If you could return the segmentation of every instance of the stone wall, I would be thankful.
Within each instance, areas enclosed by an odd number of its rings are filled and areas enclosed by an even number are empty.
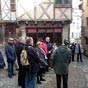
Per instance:
[[[66,25],[63,27],[62,34],[62,41],[65,39],[69,40],[70,36],[70,25]]]

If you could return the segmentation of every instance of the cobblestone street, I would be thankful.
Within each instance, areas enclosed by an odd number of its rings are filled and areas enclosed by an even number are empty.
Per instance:
[[[75,59],[75,62],[71,62],[69,70],[69,88],[88,88],[88,60],[85,56],[83,59],[84,62],[82,64],[81,62],[77,63]],[[21,88],[17,86],[17,75],[12,78],[12,79],[7,77],[7,70],[0,70],[0,88]],[[36,88],[56,88],[55,75],[53,71],[49,71],[51,72],[46,73],[45,77],[46,81],[44,83],[43,81],[41,85],[36,84]]]

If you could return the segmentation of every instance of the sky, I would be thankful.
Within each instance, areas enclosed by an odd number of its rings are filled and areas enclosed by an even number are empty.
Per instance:
[[[77,0],[72,0],[72,4],[73,8],[78,8],[78,5],[83,1]]]

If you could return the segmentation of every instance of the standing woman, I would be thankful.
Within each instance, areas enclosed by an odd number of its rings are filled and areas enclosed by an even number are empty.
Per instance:
[[[45,81],[45,80],[42,75],[43,73],[43,71],[47,64],[47,62],[45,58],[47,58],[47,57],[43,49],[42,48],[42,42],[38,41],[36,45],[37,45],[36,49],[38,57],[39,57],[40,61],[39,66],[40,64],[40,68],[38,72],[37,73],[37,83],[40,84],[41,84],[41,81]]]

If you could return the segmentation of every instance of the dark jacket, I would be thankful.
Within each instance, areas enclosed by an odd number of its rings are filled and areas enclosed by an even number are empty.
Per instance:
[[[46,43],[48,50],[49,51],[51,51],[53,47],[52,44],[53,43],[47,42]]]
[[[38,56],[40,60],[40,64],[39,62],[40,66],[40,68],[44,68],[47,64],[48,65],[46,60],[45,57],[46,54],[45,54],[43,49],[38,47],[37,46],[36,51]],[[47,57],[47,56],[46,55],[46,57]]]
[[[22,50],[23,50],[24,44],[22,43],[18,43],[16,46],[16,51],[17,59],[19,67],[18,76],[18,85],[19,85],[23,86],[21,87],[24,88],[24,87],[25,83],[24,85],[25,75],[25,69],[22,67],[20,59],[20,55]]]
[[[57,48],[54,54],[53,60],[54,70],[56,74],[63,75],[68,74],[68,69],[71,58],[71,50],[68,48],[64,46],[61,46]]]
[[[48,51],[49,56],[51,53],[49,53],[49,51],[52,51],[53,47],[51,42],[46,42],[47,47]]]
[[[14,62],[16,59],[16,53],[15,46],[13,44],[9,43],[5,46],[5,51],[7,59],[7,62]]]
[[[73,54],[74,52],[75,54],[75,45],[73,43],[72,46],[70,48]]]
[[[38,56],[34,47],[28,44],[26,44],[26,48],[29,61],[31,69],[31,72],[37,72],[39,69],[39,64],[40,60],[39,60]]]
[[[22,50],[24,46],[24,44],[22,43],[18,43],[16,46],[16,51],[17,59],[19,67],[21,67],[20,56]]]

